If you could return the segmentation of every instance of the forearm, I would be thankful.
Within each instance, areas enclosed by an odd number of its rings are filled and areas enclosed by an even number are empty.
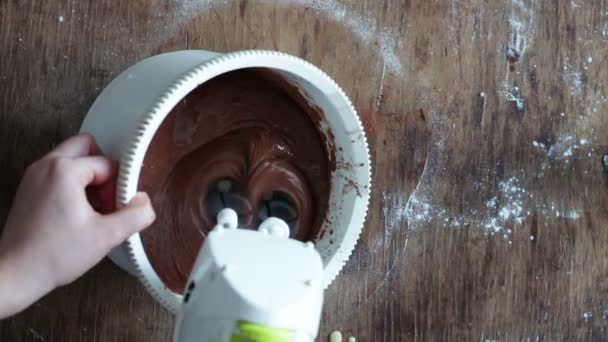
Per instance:
[[[12,264],[14,263],[11,257],[0,252],[0,319],[2,319],[12,315],[22,310],[23,304],[20,303],[24,301],[24,296],[23,291],[19,290],[18,282],[15,276],[16,270],[13,269]]]
[[[49,285],[38,279],[30,272],[28,271],[28,267],[21,262],[19,257],[6,252],[0,249],[0,319],[4,319],[25,309],[41,297],[50,291]]]

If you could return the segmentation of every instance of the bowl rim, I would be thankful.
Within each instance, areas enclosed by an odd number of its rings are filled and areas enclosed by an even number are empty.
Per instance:
[[[146,112],[141,115],[135,131],[130,137],[121,157],[117,186],[117,204],[122,207],[135,195],[139,181],[140,168],[152,139],[163,120],[180,101],[198,86],[217,76],[235,70],[260,67],[281,71],[297,76],[312,84],[321,84],[335,91],[347,107],[347,111],[351,113],[362,136],[359,140],[365,149],[366,159],[364,167],[368,170],[365,175],[367,190],[355,198],[355,203],[361,200],[364,210],[354,213],[343,240],[324,268],[324,288],[329,285],[339,273],[353,251],[363,229],[368,208],[371,190],[371,162],[367,138],[359,117],[352,103],[338,84],[319,68],[302,59],[285,53],[268,50],[243,50],[222,54],[203,61],[179,75],[176,79],[153,103]],[[145,252],[140,235],[136,233],[129,238],[124,245],[135,274],[149,293],[171,312],[177,312],[183,296],[175,293],[166,287],[152,266]]]

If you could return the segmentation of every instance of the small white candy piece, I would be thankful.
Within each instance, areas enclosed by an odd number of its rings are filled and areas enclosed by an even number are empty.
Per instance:
[[[342,335],[340,331],[335,331],[330,334],[329,339],[330,342],[342,342]]]

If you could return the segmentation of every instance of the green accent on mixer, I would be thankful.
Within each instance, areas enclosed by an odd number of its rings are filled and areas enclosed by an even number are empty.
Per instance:
[[[239,332],[232,335],[231,342],[290,342],[292,335],[291,331],[286,329],[280,329],[243,321],[238,323]]]

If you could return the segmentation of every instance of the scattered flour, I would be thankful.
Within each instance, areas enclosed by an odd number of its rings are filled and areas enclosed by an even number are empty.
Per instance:
[[[383,192],[383,212],[384,216],[385,238],[384,247],[386,248],[390,243],[392,235],[395,229],[399,229],[406,215],[406,198],[395,193],[391,192]]]
[[[584,83],[583,74],[579,71],[575,71],[571,65],[566,62],[562,67],[562,79],[567,85],[570,89],[572,95],[580,95],[584,87]]]
[[[507,53],[511,55],[510,58],[520,58],[524,53],[527,49],[529,42],[527,37],[532,37],[526,31],[528,27],[524,25],[519,17],[515,16],[511,16],[508,21],[509,27],[509,39],[507,45]]]
[[[386,71],[386,63],[383,63],[382,71],[381,73],[380,82],[378,90],[378,94],[376,98],[375,109],[376,111],[380,110],[381,103],[384,96],[384,83]]]
[[[341,23],[347,27],[367,46],[372,47],[376,43],[378,44],[379,52],[389,70],[394,73],[402,75],[403,68],[396,50],[405,38],[391,28],[385,27],[380,31],[376,29],[380,24],[375,17],[364,17],[350,11],[339,1],[293,0],[279,0],[279,3],[290,4],[296,4],[310,8],[336,22]]]
[[[531,195],[520,184],[518,178],[512,177],[507,180],[499,182],[498,186],[498,190],[495,197],[491,198],[485,205],[490,211],[498,214],[488,217],[483,223],[483,227],[493,233],[506,231],[506,224],[511,223],[522,224],[527,214],[524,210],[525,203]]]
[[[506,74],[505,78],[498,92],[505,97],[507,101],[515,103],[517,110],[522,112],[525,108],[525,103],[520,88],[516,85],[514,81],[510,80],[513,64],[524,58],[526,52],[532,44],[535,39],[535,34],[537,22],[538,5],[536,0],[530,0],[530,6],[520,0],[512,0],[509,15],[507,20],[508,28],[506,42],[498,45],[498,56],[505,56],[511,65],[510,69]]]
[[[30,333],[36,340],[45,341],[45,338],[38,332],[32,328],[28,328],[28,333]]]
[[[531,144],[540,151],[546,154],[547,158],[551,160],[563,161],[567,163],[572,160],[585,156],[589,157],[592,153],[596,151],[594,146],[592,143],[594,137],[580,138],[573,134],[561,134],[553,144],[540,142],[535,139]],[[544,164],[541,167],[542,170],[548,166]]]
[[[608,22],[606,22],[602,28],[600,34],[601,32],[601,36],[604,41],[608,41]]]
[[[581,214],[581,210],[567,210],[566,212],[563,212],[559,215],[556,216],[561,217],[568,219],[575,220],[576,220],[580,218]]]
[[[537,193],[529,191],[521,180],[526,174],[513,174],[497,181],[494,186],[478,180],[465,186],[472,188],[486,198],[480,208],[479,203],[464,204],[461,210],[448,207],[442,199],[434,196],[435,192],[433,180],[438,177],[450,177],[446,174],[442,174],[446,169],[438,166],[439,161],[449,157],[445,150],[446,135],[439,135],[430,148],[424,168],[418,184],[405,203],[400,193],[388,191],[383,193],[386,235],[392,235],[396,229],[403,227],[403,220],[407,221],[407,229],[418,229],[426,226],[430,223],[448,228],[457,229],[464,227],[478,228],[491,235],[500,234],[510,243],[510,236],[516,226],[524,223],[527,218],[536,213],[564,220],[578,220],[582,214],[581,209],[564,207],[558,201],[547,198],[544,192]],[[539,166],[550,158],[562,158],[571,154],[573,158],[592,148],[592,135],[581,137],[572,134],[557,138],[558,144],[551,145],[538,141],[532,141],[533,145],[548,156]],[[435,122],[431,125],[440,125],[440,122]]]
[[[409,224],[414,228],[419,224],[427,223],[436,218],[441,218],[446,215],[444,209],[439,209],[436,205],[432,204],[431,199],[419,196],[421,195],[416,192],[409,197],[407,204],[405,208],[405,216]]]
[[[542,196],[536,196],[525,188],[518,177],[513,176],[498,182],[492,196],[485,203],[485,207],[479,210],[467,209],[462,213],[456,214],[448,212],[444,207],[433,199],[431,186],[427,184],[420,184],[410,196],[405,207],[400,209],[396,208],[403,203],[395,199],[397,195],[389,193],[384,194],[385,198],[390,198],[393,205],[398,204],[388,211],[393,214],[384,220],[396,225],[389,228],[393,231],[402,218],[407,219],[409,229],[417,229],[430,222],[441,224],[442,226],[457,229],[464,226],[473,226],[479,227],[491,235],[499,234],[508,240],[513,231],[513,227],[523,224],[525,220],[536,211],[547,217],[555,217],[568,220],[578,220],[581,216],[581,210],[574,208],[564,208],[552,201],[548,201]],[[480,190],[485,189],[485,185],[480,185]],[[530,240],[534,240],[535,236],[530,236]]]
[[[512,0],[511,12],[508,18],[508,29],[507,52],[511,51],[514,57],[520,58],[524,56],[525,52],[535,39],[537,9],[528,7],[523,1]],[[531,4],[536,7],[536,0],[532,0]]]
[[[321,1],[315,0],[279,0],[275,1],[267,0],[262,0],[271,3],[277,3],[284,6],[291,5],[295,5],[309,8],[321,15],[335,22],[342,24],[357,36],[360,41],[368,47],[377,49],[379,54],[383,59],[389,71],[403,76],[404,69],[397,51],[403,42],[405,37],[394,29],[390,27],[384,27],[377,29],[383,24],[374,17],[368,16],[363,16],[353,11],[346,8],[340,1],[332,0]],[[175,26],[181,26],[203,12],[212,8],[218,8],[227,4],[227,0],[177,0],[178,8]]]
[[[516,86],[510,87],[505,80],[502,84],[502,89],[498,92],[502,95],[507,99],[507,101],[515,103],[516,107],[518,111],[523,111],[525,107],[525,103],[523,98],[521,92],[520,88]]]
[[[543,143],[537,141],[533,141],[533,146],[542,150],[546,150],[546,145]]]
[[[178,24],[183,24],[196,16],[201,14],[218,6],[223,6],[227,4],[227,0],[173,0],[177,5],[177,9],[175,15],[178,20]]]

